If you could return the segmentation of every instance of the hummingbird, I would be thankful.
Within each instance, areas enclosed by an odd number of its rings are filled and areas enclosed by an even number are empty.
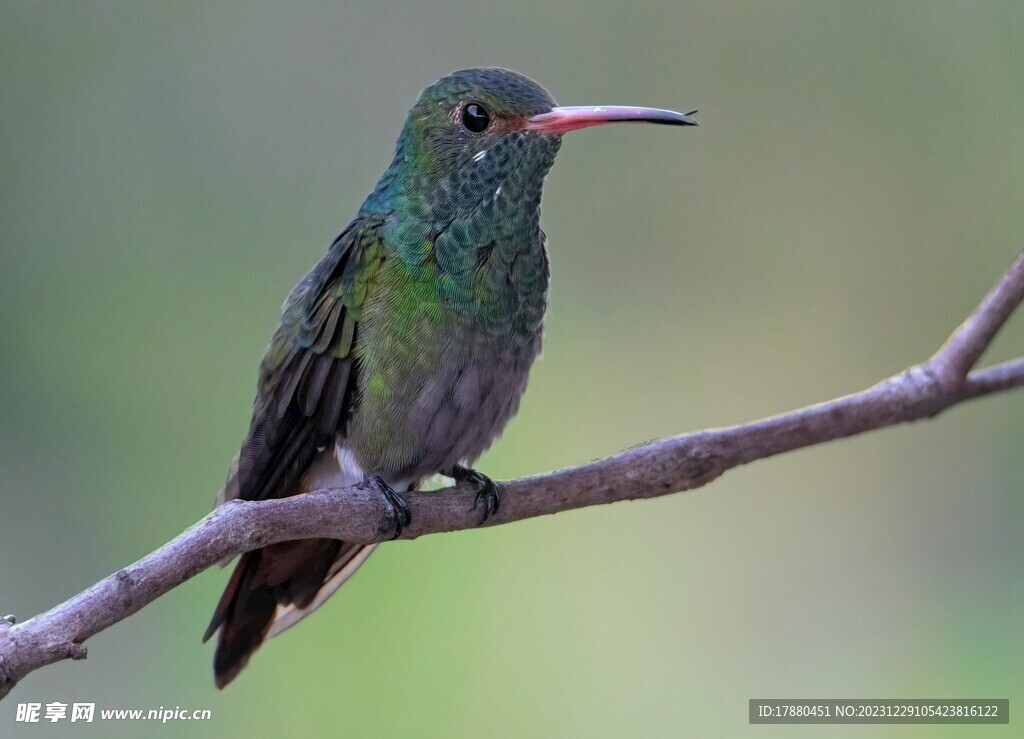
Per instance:
[[[531,366],[540,352],[550,280],[546,238],[539,222],[543,182],[568,131],[615,122],[642,122],[683,126],[699,125],[690,115],[659,109],[617,106],[559,107],[544,88],[526,76],[501,68],[473,68],[454,72],[426,87],[407,116],[392,161],[351,222],[332,241],[325,255],[295,287],[283,304],[280,321],[261,362],[249,430],[217,501],[279,499],[323,488],[366,483],[377,493],[398,537],[412,517],[402,495],[438,473],[473,487],[482,522],[499,508],[501,494],[495,482],[472,467],[517,411]],[[377,546],[318,538],[280,542],[242,555],[216,607],[203,641],[219,631],[214,660],[215,684],[221,689],[234,679],[260,645],[315,611],[362,565]]]

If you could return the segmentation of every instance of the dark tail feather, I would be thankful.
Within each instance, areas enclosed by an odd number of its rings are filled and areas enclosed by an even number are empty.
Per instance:
[[[214,660],[215,684],[222,689],[235,678],[248,661],[251,655],[267,637],[279,605],[291,605],[300,610],[310,605],[323,585],[340,554],[354,546],[345,547],[341,541],[326,539],[310,539],[280,543],[250,552],[242,556],[226,587],[204,636],[204,642],[220,629]]]
[[[251,582],[258,573],[261,552],[246,553],[236,567],[204,638],[205,642],[220,625],[221,629],[214,658],[214,673],[216,686],[221,689],[231,682],[247,663],[251,655],[263,641],[267,630],[272,621],[277,605],[272,593],[264,587],[253,587]]]

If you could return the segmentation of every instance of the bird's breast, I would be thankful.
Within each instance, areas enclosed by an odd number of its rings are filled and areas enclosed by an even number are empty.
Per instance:
[[[547,287],[547,266],[529,258],[512,256],[503,270],[481,266],[474,279],[459,282],[444,273],[426,274],[397,265],[382,275],[360,323],[357,362],[360,401],[346,432],[346,443],[358,457],[361,467],[395,476],[415,478],[433,474],[453,464],[475,460],[500,433],[517,410],[531,366],[539,353]]]

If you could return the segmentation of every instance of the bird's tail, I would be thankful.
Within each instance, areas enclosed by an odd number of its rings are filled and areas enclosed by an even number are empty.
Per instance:
[[[305,539],[278,543],[242,555],[223,593],[204,637],[204,642],[220,629],[214,660],[215,681],[218,688],[223,688],[235,678],[262,642],[282,632],[318,608],[366,561],[376,545],[348,544],[334,539]]]

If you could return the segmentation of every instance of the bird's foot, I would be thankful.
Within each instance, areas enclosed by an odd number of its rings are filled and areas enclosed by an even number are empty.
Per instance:
[[[489,477],[475,470],[457,464],[444,473],[458,482],[465,482],[475,487],[476,493],[471,511],[482,505],[483,511],[480,526],[492,515],[498,511],[500,503],[500,497],[498,485]]]
[[[380,498],[388,515],[392,518],[394,529],[391,539],[398,539],[405,527],[411,523],[411,515],[406,501],[379,476],[370,477],[368,481]]]

